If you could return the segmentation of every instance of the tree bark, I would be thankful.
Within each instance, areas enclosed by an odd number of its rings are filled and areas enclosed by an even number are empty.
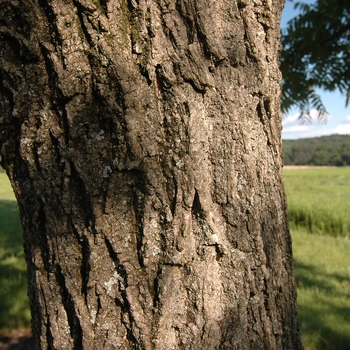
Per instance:
[[[282,177],[279,51],[279,21],[284,1],[209,0],[0,0],[1,100],[0,138],[2,162],[8,173],[18,200],[23,225],[34,336],[42,349],[302,349],[301,338],[296,319],[296,296],[291,247]]]

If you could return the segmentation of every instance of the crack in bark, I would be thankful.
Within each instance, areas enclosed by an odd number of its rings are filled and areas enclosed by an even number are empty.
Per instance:
[[[135,187],[132,194],[133,196],[133,203],[134,213],[136,221],[137,227],[137,234],[136,238],[137,242],[137,250],[138,262],[140,266],[144,268],[145,266],[142,254],[142,250],[143,242],[142,242],[144,234],[144,227],[143,223],[144,215],[144,195],[139,189]]]
[[[265,109],[265,100],[261,101],[262,97],[260,97],[260,100],[256,108],[257,114],[260,120],[265,134],[267,139],[267,143],[269,147],[271,145],[270,136],[266,128],[267,124],[268,126],[267,116],[267,112]]]
[[[53,342],[53,336],[51,331],[52,327],[49,317],[49,315],[46,315],[47,317],[46,337],[47,344],[48,346],[48,350],[55,350]],[[38,343],[39,345],[39,342]]]
[[[86,12],[90,13],[94,12],[94,11],[86,6],[84,6],[84,3],[83,3],[78,0],[73,0],[73,3],[74,5],[77,9],[76,13],[79,20],[80,27],[84,35],[84,37],[88,43],[90,47],[92,47],[93,41],[91,36],[84,22],[84,20],[83,16],[85,13]]]
[[[174,174],[173,172],[173,176],[172,178],[174,186],[173,191],[174,192],[170,194],[169,198],[171,201],[171,208],[170,206],[171,212],[173,217],[175,217],[177,202],[179,192],[178,185],[175,172]],[[173,194],[172,198],[171,195],[171,194]]]
[[[120,312],[121,318],[121,323],[125,326],[127,335],[128,344],[132,344],[134,349],[141,349],[137,340],[133,333],[133,325],[135,322],[133,315],[132,316],[131,306],[127,296],[126,290],[128,286],[127,279],[127,273],[125,269],[119,260],[117,254],[114,250],[110,242],[106,236],[105,239],[105,243],[111,259],[112,259],[114,267],[120,277],[118,277],[118,288],[123,300],[122,301],[117,298],[114,298],[115,305],[122,311]]]
[[[65,282],[65,278],[62,272],[60,264],[55,264],[56,275],[56,280],[60,288],[61,297],[62,303],[66,312],[67,318],[69,324],[70,330],[70,334],[74,343],[74,347],[73,350],[81,350],[82,348],[83,336],[83,332],[74,303],[72,296],[69,291],[67,287]]]
[[[161,64],[157,64],[155,68],[156,78],[156,85],[157,89],[161,92],[161,96],[165,99],[166,99],[164,96],[167,91],[169,91],[175,82],[176,81],[170,81],[172,80],[168,77],[167,76],[163,67]]]
[[[50,98],[53,105],[56,107],[55,110],[58,111],[58,105],[55,103],[59,102],[57,101],[67,103],[70,99],[64,95],[62,91],[59,87],[58,80],[58,74],[55,69],[54,64],[50,56],[51,52],[50,44],[46,43],[41,43],[40,47],[42,56],[44,60],[46,71],[48,78],[48,86],[51,92]],[[59,115],[62,113],[58,113]]]
[[[35,141],[33,144],[33,158],[36,168],[36,169],[39,173],[41,172],[41,168],[38,151],[39,150],[39,146],[38,142]]]
[[[52,41],[54,42],[56,51],[58,51],[62,46],[62,41],[57,25],[56,27],[57,20],[56,15],[54,12],[53,8],[46,2],[42,0],[38,0],[38,2],[40,6],[43,10],[46,16],[50,34],[54,40]]]
[[[122,267],[120,264],[117,254],[114,250],[111,243],[107,237],[105,236],[104,240],[110,257],[112,261],[114,268],[119,271]],[[125,275],[125,270],[123,269],[124,270],[123,274]]]
[[[89,227],[90,221],[95,219],[95,215],[94,215],[92,207],[91,198],[87,189],[84,181],[76,167],[73,161],[69,161],[69,167],[70,171],[68,184],[69,192],[71,195],[71,201],[74,203],[79,203],[83,212],[90,214],[85,216],[85,221],[84,223],[85,227]],[[80,239],[82,235],[78,234],[78,238]]]
[[[109,0],[99,0],[100,5],[104,12],[104,14],[108,19],[108,4]]]
[[[186,5],[187,2],[179,1],[177,0],[175,6],[176,9],[183,20],[184,26],[185,24],[186,29],[188,44],[190,44],[194,42],[195,38],[195,32],[196,24],[194,24],[195,20],[195,19],[190,18],[189,14],[195,13],[194,8],[189,11],[183,10],[181,5],[187,6]]]
[[[51,251],[49,244],[49,238],[47,235],[45,225],[46,227],[46,216],[44,208],[44,203],[38,198],[35,200],[40,203],[37,207],[36,211],[32,213],[32,222],[33,226],[36,222],[35,228],[36,226],[35,233],[35,237],[29,237],[29,242],[25,241],[28,250],[32,252],[32,247],[39,247],[41,253],[41,257],[43,261],[45,270],[48,274],[52,269],[52,262],[50,262],[50,256],[49,252]],[[33,231],[28,228],[29,233]]]
[[[195,82],[194,79],[190,78],[187,78],[183,77],[184,81],[185,82],[191,85],[194,91],[203,95],[205,94],[206,90],[209,85],[204,84],[203,82],[198,80],[198,83]]]
[[[192,206],[192,211],[195,218],[204,218],[204,213],[200,202],[199,195],[197,189],[195,189],[195,193]]]
[[[85,235],[81,235],[83,236],[79,237],[79,242],[81,247],[82,259],[80,272],[82,277],[82,281],[81,292],[84,296],[86,303],[87,306],[88,304],[87,298],[88,296],[88,285],[90,274],[91,267],[90,264],[90,255],[91,253],[89,243],[87,238]]]
[[[159,288],[159,279],[162,274],[162,267],[160,266],[159,265],[156,276],[154,279],[153,288],[153,313],[156,313],[156,310],[160,307]]]

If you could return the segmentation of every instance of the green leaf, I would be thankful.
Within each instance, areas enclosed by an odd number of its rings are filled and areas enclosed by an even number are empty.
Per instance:
[[[344,95],[346,106],[349,101],[350,77],[350,2],[346,0],[318,0],[313,4],[307,4],[300,2],[295,3],[295,7],[299,10],[300,14],[288,22],[287,28],[282,30],[282,40],[283,48],[281,58],[281,69],[283,77],[283,93],[281,103],[283,114],[294,106],[299,108],[301,122],[310,121],[310,108],[319,110],[317,121],[326,123],[327,117],[326,109],[319,95],[314,92],[319,88],[329,91],[339,90]]]

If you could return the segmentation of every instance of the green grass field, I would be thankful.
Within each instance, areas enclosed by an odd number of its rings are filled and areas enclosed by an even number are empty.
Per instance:
[[[290,219],[290,225],[292,229],[298,229],[302,228],[311,233],[326,234],[336,236],[348,236],[350,231],[350,217],[349,213],[350,203],[350,167],[313,168],[293,169],[285,169],[284,174],[285,184],[288,201],[288,208]]]
[[[350,344],[350,219],[349,215],[350,201],[350,167],[342,168],[319,168],[285,169],[284,176],[287,195],[295,263],[295,270],[298,286],[299,321],[302,329],[304,345],[306,350],[350,350]]]
[[[299,320],[303,333],[305,350],[350,350],[350,247],[348,210],[350,197],[350,168],[327,168],[325,169],[310,169],[284,170],[284,175],[290,210],[305,210],[304,216],[309,216],[309,221],[297,221],[291,222],[296,275],[298,287]],[[19,222],[17,205],[5,173],[0,171],[0,332],[10,328],[24,327],[30,324],[29,304],[26,295],[26,277],[22,243],[21,227]],[[332,226],[328,222],[336,220],[342,224]],[[328,216],[321,216],[326,212],[331,212]],[[335,231],[330,230],[333,226]]]
[[[343,237],[336,237],[325,235],[320,236],[300,230],[301,231],[292,231],[295,271],[298,287],[298,295],[299,321],[303,334],[305,350],[350,350],[350,259],[349,255],[350,249],[350,240]]]
[[[0,172],[0,332],[4,332],[10,329],[29,326],[30,322],[29,301],[27,297],[27,289],[26,266],[24,258],[22,232],[18,211],[18,206],[8,179],[4,172]]]

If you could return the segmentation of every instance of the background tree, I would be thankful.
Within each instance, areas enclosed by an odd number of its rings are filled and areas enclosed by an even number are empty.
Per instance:
[[[295,140],[283,140],[283,147],[284,165],[322,165],[335,166],[350,165],[350,135],[332,135],[330,136],[326,136]]]
[[[329,91],[339,90],[346,98],[346,104],[348,104],[350,92],[350,3],[346,0],[334,1],[330,0],[318,0],[311,4],[299,2],[294,3],[301,13],[290,21],[286,29],[282,31],[282,38],[283,48],[281,60],[281,68],[283,79],[282,111],[287,112],[293,106],[298,106],[301,120],[311,120],[309,111],[313,108],[319,111],[318,120],[326,121],[326,109],[316,91],[319,88]]]
[[[1,106],[0,135],[2,162],[9,176],[18,200],[24,235],[34,336],[42,349],[296,349],[302,348],[296,317],[296,298],[290,238],[282,178],[279,51],[279,21],[283,5],[281,1],[133,0],[0,0]]]

